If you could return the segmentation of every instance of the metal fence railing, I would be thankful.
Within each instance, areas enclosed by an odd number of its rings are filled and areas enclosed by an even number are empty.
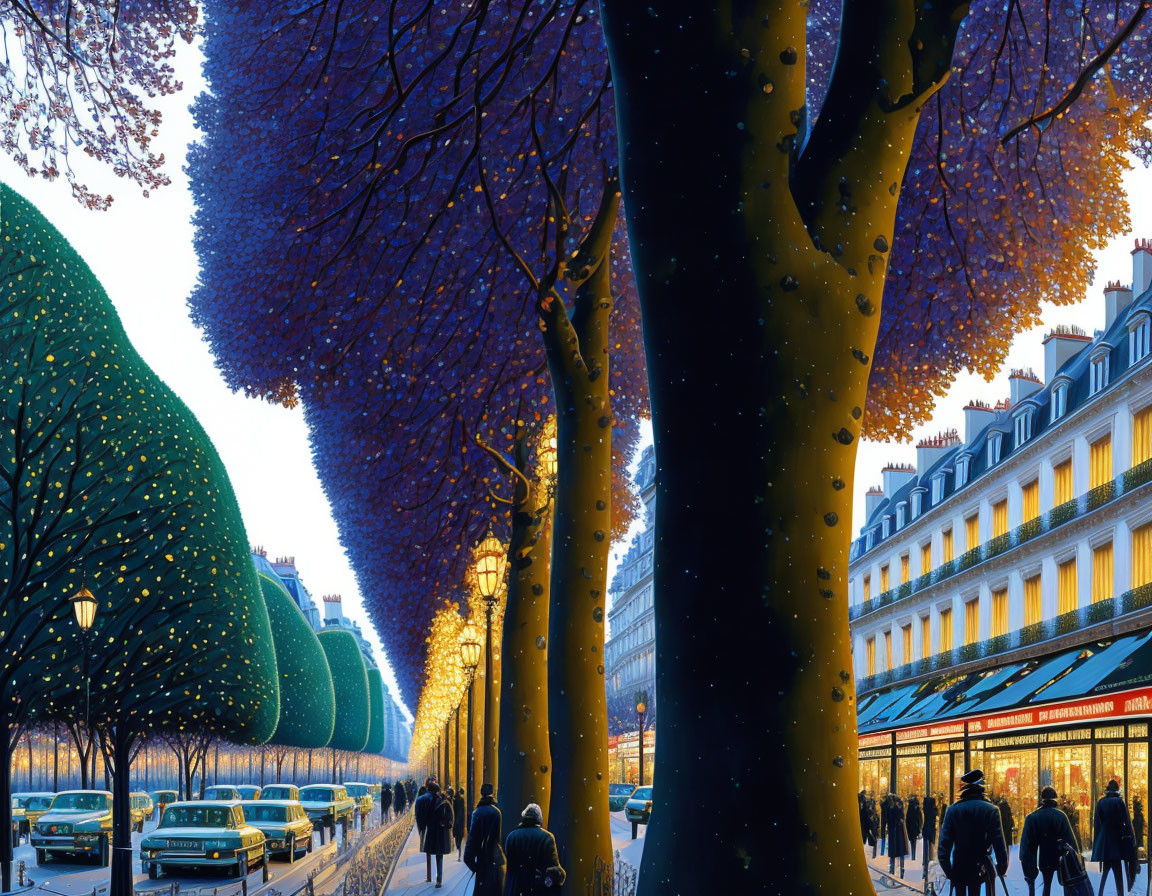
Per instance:
[[[622,858],[620,852],[616,850],[610,875],[607,864],[598,858],[594,866],[593,879],[587,883],[587,896],[635,896],[639,870]]]

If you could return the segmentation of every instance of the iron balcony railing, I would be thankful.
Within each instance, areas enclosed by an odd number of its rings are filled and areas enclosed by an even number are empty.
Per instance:
[[[910,598],[917,593],[1008,551],[1073,520],[1083,516],[1152,481],[1152,458],[1130,469],[1116,478],[1050,510],[1045,514],[1025,522],[1010,532],[996,537],[939,566],[930,572],[849,608],[849,619],[853,621],[866,615]]]

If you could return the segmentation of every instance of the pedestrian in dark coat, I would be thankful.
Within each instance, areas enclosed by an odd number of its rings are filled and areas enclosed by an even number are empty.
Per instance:
[[[884,797],[879,806],[880,826],[880,851],[881,855],[885,854],[887,843],[887,820],[889,805],[892,795],[889,794]]]
[[[1101,862],[1101,886],[1098,896],[1102,896],[1109,871],[1113,875],[1117,893],[1121,896],[1127,890],[1122,884],[1122,868],[1126,863],[1134,868],[1137,858],[1134,832],[1127,807],[1119,791],[1119,783],[1115,780],[1110,780],[1104,795],[1096,805],[1094,820],[1095,837],[1091,860]],[[1129,870],[1130,884],[1134,878]]]
[[[867,844],[869,839],[869,826],[868,799],[866,790],[861,790],[858,795],[858,811],[862,837],[864,844]]]
[[[502,816],[494,798],[494,786],[486,782],[481,789],[482,796],[472,814],[464,851],[464,863],[475,875],[475,885],[474,896],[503,896],[505,880],[505,857],[502,845]]]
[[[923,816],[920,802],[916,794],[911,794],[908,799],[905,819],[908,838],[909,852],[911,859],[915,862],[917,842],[921,835],[923,827]]]
[[[927,793],[922,805],[923,819],[923,828],[922,835],[925,841],[924,854],[925,861],[931,861],[934,855],[933,850],[937,835],[938,815],[938,804],[936,798]]]
[[[896,860],[899,859],[899,876],[903,878],[905,858],[909,851],[908,846],[909,837],[906,828],[906,814],[903,800],[894,794],[888,803],[888,820],[887,824],[888,842],[889,870],[891,874],[896,874]]]
[[[1019,856],[1024,877],[1029,885],[1029,892],[1033,894],[1035,878],[1039,875],[1043,875],[1043,896],[1051,896],[1053,876],[1057,868],[1060,856],[1059,842],[1063,841],[1075,849],[1076,838],[1066,815],[1057,803],[1057,790],[1047,785],[1041,792],[1041,803],[1039,808],[1026,816],[1020,841]]]
[[[443,875],[443,855],[451,851],[452,806],[450,802],[441,794],[439,786],[435,780],[429,779],[424,786],[425,792],[418,797],[414,806],[415,819],[419,834],[421,850],[426,856],[427,882],[431,882],[431,870],[433,857],[435,857],[437,869],[436,888],[440,887]]]
[[[466,808],[465,792],[460,787],[454,795],[453,808],[454,818],[453,835],[458,855],[458,862],[462,860],[462,844],[465,836]]]
[[[558,891],[565,882],[566,873],[560,864],[554,836],[543,828],[542,812],[538,804],[530,803],[521,814],[521,824],[509,834],[506,843],[508,873],[504,896],[547,896]]]
[[[869,798],[868,805],[869,829],[869,842],[872,847],[872,857],[876,858],[879,840],[880,824],[879,813],[875,798]]]
[[[952,883],[955,896],[981,896],[980,891],[986,884],[988,896],[994,892],[995,878],[1007,873],[1009,859],[998,808],[986,798],[982,771],[975,769],[965,774],[961,779],[963,785],[959,799],[948,808],[941,827],[938,854],[938,860],[944,873]],[[995,853],[994,868],[989,850]]]
[[[1145,846],[1145,829],[1146,823],[1142,801],[1139,797],[1133,797],[1132,820],[1136,843],[1137,850]]]
[[[1009,848],[1014,842],[1014,834],[1015,824],[1011,806],[1007,799],[1002,794],[996,801],[1000,812],[1005,842]]]
[[[393,799],[393,792],[390,785],[386,782],[382,782],[381,791],[381,819],[384,824],[390,819],[390,809]]]

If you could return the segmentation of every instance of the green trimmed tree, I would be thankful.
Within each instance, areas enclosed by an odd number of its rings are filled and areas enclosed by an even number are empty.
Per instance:
[[[336,627],[320,631],[317,636],[329,663],[334,689],[336,705],[334,730],[329,743],[332,748],[332,776],[334,782],[338,780],[337,751],[359,752],[365,748],[369,737],[370,719],[368,677],[364,661],[355,637],[348,631]]]
[[[276,771],[276,782],[280,781],[284,761],[294,748],[313,749],[327,746],[332,738],[336,716],[336,699],[332,676],[326,654],[315,633],[290,595],[280,583],[262,574],[258,574],[271,625],[280,685],[280,713],[278,725],[269,742]]]
[[[367,743],[363,749],[365,753],[378,754],[383,752],[385,745],[385,713],[384,686],[381,672],[377,667],[366,665],[366,672],[368,677],[370,722]]]
[[[113,768],[115,846],[130,847],[129,779],[131,760],[144,735],[205,728],[241,742],[263,743],[277,727],[279,696],[269,620],[246,548],[247,540],[233,492],[217,454],[193,415],[136,355],[103,289],[80,257],[37,210],[9,188],[0,186],[0,330],[5,424],[0,436],[0,620],[0,707],[10,730],[30,716],[81,720],[98,731],[107,764]],[[86,587],[98,602],[86,653],[68,599]],[[0,827],[10,823],[9,740],[0,736]],[[131,849],[113,850],[112,889],[114,896],[131,892]],[[7,889],[10,851],[0,852]]]

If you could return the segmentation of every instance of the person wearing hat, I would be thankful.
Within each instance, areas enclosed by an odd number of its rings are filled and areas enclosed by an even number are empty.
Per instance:
[[[1097,802],[1094,819],[1095,837],[1091,860],[1101,863],[1101,882],[1098,896],[1102,896],[1110,871],[1115,882],[1117,894],[1124,894],[1122,867],[1128,864],[1129,888],[1134,881],[1137,858],[1134,832],[1126,803],[1121,796],[1119,782],[1114,779],[1108,782],[1104,796]]]
[[[504,896],[545,896],[549,893],[556,893],[565,882],[566,873],[560,864],[554,836],[543,827],[542,810],[538,804],[529,803],[522,812],[520,825],[509,834],[505,846],[508,865],[508,873]]]
[[[995,877],[1007,874],[1009,860],[1004,838],[999,809],[986,798],[983,772],[975,768],[961,777],[962,786],[959,799],[949,806],[941,827],[937,858],[945,875],[950,879],[956,896],[980,896],[982,886],[988,896],[995,892]],[[990,851],[995,853],[995,865],[990,855]]]
[[[502,816],[494,797],[494,787],[490,782],[481,786],[481,798],[472,814],[464,850],[464,863],[475,875],[474,896],[501,896],[504,890],[505,870],[505,857],[502,845]]]
[[[1034,894],[1037,875],[1043,875],[1043,896],[1051,896],[1052,882],[1060,857],[1059,842],[1064,841],[1075,850],[1077,841],[1066,814],[1059,806],[1057,790],[1050,786],[1045,786],[1041,792],[1041,802],[1040,807],[1026,816],[1020,840],[1019,855],[1024,877],[1029,886],[1029,893]]]

